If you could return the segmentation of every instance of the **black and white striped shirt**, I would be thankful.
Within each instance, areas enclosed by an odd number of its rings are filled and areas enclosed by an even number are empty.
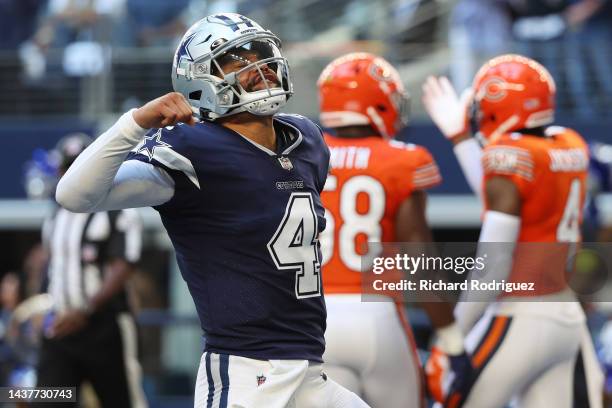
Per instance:
[[[85,309],[91,298],[101,287],[105,265],[110,260],[116,258],[122,259],[130,263],[135,263],[140,259],[142,236],[142,223],[136,210],[132,209],[84,214],[70,212],[60,207],[45,223],[43,230],[43,241],[50,252],[48,271],[48,290],[54,301],[54,309],[59,312],[68,309]],[[116,312],[127,311],[127,298],[124,290],[111,301],[111,308]]]

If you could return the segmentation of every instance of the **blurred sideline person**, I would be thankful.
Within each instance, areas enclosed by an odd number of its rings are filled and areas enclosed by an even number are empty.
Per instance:
[[[102,211],[90,214],[76,214],[58,206],[50,219],[46,220],[43,232],[43,243],[49,251],[48,280],[48,291],[53,301],[53,307],[45,322],[43,340],[37,372],[37,387],[79,387],[84,380],[90,382],[102,406],[107,407],[147,407],[141,384],[141,370],[137,358],[137,337],[135,324],[129,310],[125,284],[140,257],[141,245],[141,222],[135,210],[112,211]],[[73,134],[62,138],[56,148],[60,158],[59,171],[62,175],[74,160],[92,140],[85,135]],[[49,403],[39,404],[46,407]]]
[[[421,407],[424,403],[424,388],[416,347],[402,304],[396,304],[392,298],[362,302],[362,259],[367,242],[431,242],[432,238],[425,216],[426,190],[439,184],[442,180],[435,161],[425,148],[392,140],[396,133],[407,124],[409,100],[397,71],[383,58],[368,53],[351,53],[335,59],[322,72],[318,81],[321,123],[334,132],[323,134],[331,152],[330,170],[322,197],[323,204],[326,209],[327,227],[321,237],[328,322],[326,334],[325,371],[342,384],[360,394],[374,407]],[[452,309],[445,303],[432,303],[426,308],[438,330],[438,345],[449,355],[458,356],[452,362],[454,369],[464,358],[463,337],[459,329],[452,321]]]
[[[547,284],[533,291],[499,295],[493,303],[466,301],[457,304],[455,315],[462,329],[469,334],[466,341],[476,372],[470,392],[456,398],[454,406],[493,408],[504,407],[513,399],[522,407],[602,407],[602,380],[585,323],[584,313],[567,283],[565,258],[553,259],[544,251],[564,249],[562,253],[567,255],[570,244],[579,242],[588,164],[588,149],[582,137],[571,129],[553,126],[555,85],[548,71],[534,60],[518,55],[502,55],[487,62],[476,75],[472,89],[473,95],[467,93],[460,100],[446,78],[429,78],[424,85],[423,101],[429,114],[444,135],[453,142],[455,153],[470,185],[484,200],[485,210],[478,248],[493,248],[486,243],[504,243],[503,254],[496,254],[486,263],[496,265],[484,278],[528,283],[531,279]],[[574,401],[573,390],[574,367],[577,360],[584,362],[590,401]],[[466,121],[468,104],[471,128],[477,139],[471,137]],[[530,261],[537,265],[538,259],[553,263],[530,268]],[[485,146],[482,150],[476,139]]]
[[[194,300],[206,341],[196,384],[195,407],[244,407],[353,408],[368,407],[358,396],[338,385],[321,371],[326,313],[321,285],[319,233],[325,228],[324,211],[319,198],[327,176],[329,153],[318,126],[300,115],[276,114],[293,92],[288,64],[280,50],[280,39],[243,15],[224,13],[205,17],[188,29],[176,51],[172,72],[174,91],[126,113],[79,157],[58,185],[58,202],[74,211],[97,211],[102,209],[153,206],[158,210],[176,251],[179,267]]]

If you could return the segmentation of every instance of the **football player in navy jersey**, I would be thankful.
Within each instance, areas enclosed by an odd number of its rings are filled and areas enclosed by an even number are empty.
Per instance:
[[[276,113],[293,93],[289,67],[281,53],[279,38],[253,21],[238,14],[219,14],[205,17],[188,30],[175,53],[172,74],[174,91],[125,114],[78,157],[57,187],[57,201],[71,211],[86,212],[152,205],[159,213],[173,243],[179,267],[194,300],[206,340],[195,391],[196,407],[308,407],[368,407],[355,395],[335,383],[321,371],[326,313],[321,287],[319,233],[326,227],[320,196],[328,171],[329,153],[319,128],[305,117]]]

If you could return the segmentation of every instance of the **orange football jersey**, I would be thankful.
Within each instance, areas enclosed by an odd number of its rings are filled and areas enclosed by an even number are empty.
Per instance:
[[[580,233],[588,167],[588,148],[581,136],[572,130],[555,126],[546,129],[546,137],[523,135],[516,133],[505,135],[486,147],[483,154],[484,181],[496,176],[508,177],[516,186],[521,198],[521,222],[517,249],[514,255],[514,264],[510,279],[515,282],[529,282],[535,280],[540,283],[537,295],[556,292],[566,287],[566,263],[569,246],[555,243],[580,242],[581,237]],[[546,244],[524,245],[528,242],[550,243]]]
[[[361,138],[339,138],[326,134],[325,139],[330,149],[330,173],[321,196],[326,212],[327,226],[321,237],[323,256],[323,280],[326,293],[357,293],[361,291],[361,257],[368,252],[367,242],[391,242],[395,240],[395,221],[399,206],[413,191],[426,189],[441,183],[441,177],[437,165],[429,152],[423,147],[392,140],[385,140],[376,136]]]

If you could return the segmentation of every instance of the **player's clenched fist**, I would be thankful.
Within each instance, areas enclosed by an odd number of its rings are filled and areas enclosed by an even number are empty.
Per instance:
[[[196,123],[191,107],[183,95],[176,92],[172,92],[166,94],[147,103],[133,112],[134,119],[138,125],[145,129],[152,128],[159,128],[174,125],[181,122],[191,125]]]

